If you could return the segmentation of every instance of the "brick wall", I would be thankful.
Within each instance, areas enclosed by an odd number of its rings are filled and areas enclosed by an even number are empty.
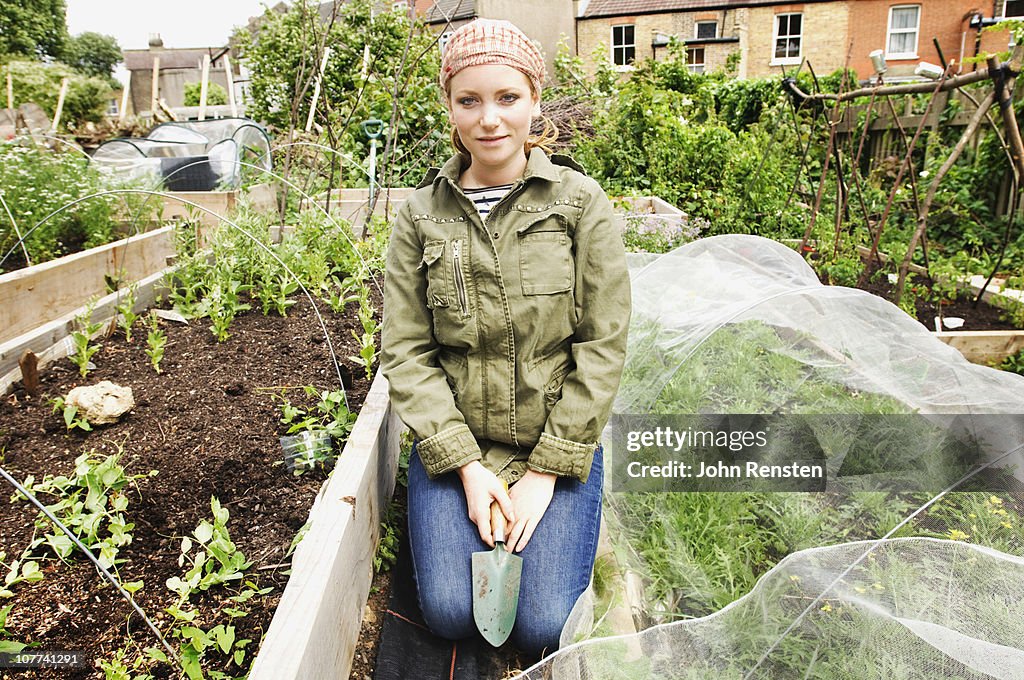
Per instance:
[[[737,37],[737,10],[703,11],[696,12],[682,12],[606,18],[582,19],[577,22],[578,54],[582,56],[589,72],[593,72],[597,65],[591,58],[594,52],[603,43],[602,53],[610,62],[612,58],[611,45],[613,26],[631,24],[635,26],[636,61],[654,57],[661,61],[669,56],[668,47],[651,47],[656,34],[675,36],[681,41],[693,43],[693,47],[702,47],[705,51],[705,70],[709,72],[724,68],[729,55],[740,50],[740,44],[736,42],[714,43],[695,43],[695,25],[697,21],[718,21],[718,36],[723,37]]]
[[[917,54],[914,58],[896,59],[887,55],[888,77],[911,75],[919,62],[924,61],[939,65],[941,61],[932,39],[938,40],[946,60],[961,59],[961,48],[967,57],[973,56],[976,31],[968,27],[971,10],[981,9],[988,15],[994,8],[990,1],[980,3],[976,0],[918,0],[914,2],[891,0],[857,0],[852,3],[850,15],[850,36],[853,43],[852,67],[857,71],[858,77],[865,79],[871,77],[874,71],[868,54],[875,49],[887,50],[887,33],[891,7],[899,5],[919,5],[920,12]]]
[[[777,14],[801,12],[802,16],[801,56],[808,60],[818,75],[826,74],[843,67],[849,42],[850,5],[864,0],[845,1],[798,3],[765,7],[754,7],[746,9],[746,47],[743,51],[743,68],[740,75],[752,78],[781,75],[781,66],[773,63],[774,46],[773,39]],[[796,65],[783,66],[787,70],[794,70]]]

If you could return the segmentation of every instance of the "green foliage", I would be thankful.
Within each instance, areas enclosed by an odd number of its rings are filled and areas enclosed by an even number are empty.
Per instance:
[[[777,138],[781,127],[793,125],[776,80],[752,81],[731,81],[720,75],[691,74],[682,51],[676,47],[665,61],[641,63],[625,83],[613,85],[614,93],[606,98],[594,99],[593,136],[576,135],[571,152],[611,194],[655,194],[682,209],[693,220],[706,221],[705,233],[754,233],[776,237],[793,237],[806,223],[806,213],[788,200],[800,158]],[[586,81],[573,90],[579,97],[586,87],[597,88]]]
[[[15,105],[27,102],[34,102],[40,105],[50,118],[54,116],[62,78],[68,77],[69,82],[62,112],[62,127],[72,131],[86,121],[99,122],[103,119],[112,91],[108,78],[82,75],[66,65],[58,62],[48,63],[28,61],[11,61],[5,66],[12,77],[13,93]]]
[[[119,455],[111,455],[101,460],[86,452],[76,459],[74,471],[71,477],[46,475],[37,485],[30,476],[23,484],[28,491],[41,499],[49,497],[53,500],[46,508],[75,534],[84,545],[97,555],[100,564],[109,569],[125,560],[116,559],[120,549],[132,542],[131,530],[136,526],[125,519],[129,501],[125,488],[135,477],[127,476],[123,467],[119,463]],[[76,549],[76,545],[62,532],[56,531],[46,516],[39,512],[35,527],[45,534],[30,544],[30,550],[45,543],[62,560],[69,558]],[[21,494],[17,493],[13,499],[26,500]]]
[[[435,35],[418,22],[412,24],[404,13],[373,11],[370,0],[357,0],[339,5],[339,16],[329,25],[320,21],[317,4],[302,1],[283,14],[267,9],[256,35],[241,34],[241,46],[251,71],[252,116],[280,129],[303,128],[311,100],[312,78],[319,66],[320,56],[314,46],[325,44],[332,48],[322,84],[322,93],[315,120],[334,135],[329,144],[362,164],[369,152],[369,143],[358,126],[361,121],[376,117],[389,123],[384,135],[391,141],[390,155],[377,157],[379,177],[409,175],[419,177],[431,164],[436,144],[447,150],[447,120],[437,87],[439,56]],[[367,186],[368,180],[364,172],[348,161],[334,159],[348,186]],[[369,47],[370,64],[364,79],[364,45]],[[397,105],[398,116],[393,130],[390,126],[393,107]]]
[[[102,328],[104,324],[92,321],[92,315],[94,310],[95,298],[87,304],[85,312],[81,315],[75,318],[75,329],[71,334],[74,351],[68,358],[78,366],[81,378],[85,378],[90,370],[89,364],[93,355],[102,347],[92,343],[92,339]]]
[[[5,562],[6,552],[0,551],[0,564],[7,569],[3,585],[0,589],[0,598],[12,598],[14,594],[11,588],[20,583],[25,582],[31,583],[41,581],[44,577],[37,560],[31,558],[31,549],[26,549],[19,558],[9,564]],[[4,621],[0,623],[1,630],[6,622],[6,615],[9,611],[9,606],[4,609],[3,617]]]
[[[137,288],[137,284],[132,284],[122,296],[115,308],[118,315],[117,320],[118,327],[122,330],[125,335],[126,342],[131,343],[132,331],[134,324],[139,317],[134,310],[137,299],[136,294]]]
[[[349,411],[345,402],[345,394],[341,391],[320,390],[308,384],[302,388],[307,398],[316,400],[310,408],[294,404],[282,393],[280,396],[282,415],[280,423],[288,426],[287,435],[303,435],[297,444],[294,458],[293,473],[297,476],[309,470],[321,467],[333,461],[335,457],[330,447],[318,446],[317,435],[324,434],[336,443],[332,450],[340,451],[348,437],[358,415]]]
[[[207,93],[207,106],[223,105],[228,103],[228,94],[225,88],[217,83],[209,82]],[[199,106],[201,95],[201,83],[197,82],[190,82],[185,84],[184,89],[184,106]]]
[[[1013,372],[1019,375],[1024,375],[1024,350],[1021,350],[1016,353],[1007,357],[1000,363],[999,368],[1002,370]]]
[[[186,602],[192,594],[207,590],[211,587],[242,579],[243,573],[251,564],[231,540],[227,525],[230,514],[215,497],[211,499],[213,523],[203,519],[192,533],[192,537],[182,537],[178,562],[179,567],[189,563],[190,567],[182,577],[172,577],[167,580],[166,586],[178,595],[181,603]]]
[[[25,250],[33,264],[109,242],[115,238],[113,217],[118,198],[114,196],[98,197],[83,201],[65,210],[60,210],[71,202],[105,188],[101,177],[82,155],[73,153],[55,153],[42,147],[10,141],[0,142],[0,194],[11,213],[10,217],[0,207],[0,259],[10,251],[10,257],[0,267],[9,270],[26,265]],[[24,238],[24,250],[18,243],[18,231]],[[17,225],[16,230],[11,222],[12,218]]]
[[[147,337],[147,346],[146,353],[150,360],[152,366],[158,375],[161,371],[160,367],[164,354],[164,350],[166,343],[166,334],[159,328],[159,319],[154,312],[149,315],[149,331]]]
[[[209,590],[241,583],[245,572],[252,564],[231,540],[227,525],[231,514],[214,496],[211,500],[212,521],[201,520],[190,536],[181,537],[178,567],[188,567],[182,576],[173,576],[166,580],[167,587],[178,596],[177,601],[164,610],[172,616],[173,624],[169,637],[178,639],[180,658],[185,675],[191,680],[225,680],[236,676],[213,668],[244,670],[248,646],[253,640],[238,638],[232,621],[249,613],[239,607],[254,597],[267,595],[272,588],[260,588],[251,581],[246,581],[229,599],[234,606],[223,607],[218,613],[218,618],[228,617],[225,621],[204,629],[200,622],[209,618],[200,615],[200,608],[187,608],[192,596]],[[146,653],[152,661],[165,663],[169,662],[163,651],[157,648],[147,648]]]
[[[58,397],[51,400],[53,413],[61,412],[67,430],[78,428],[85,431],[91,431],[92,427],[88,421],[83,417],[79,419],[77,406],[66,403],[64,398]]]
[[[67,64],[86,76],[92,76],[111,81],[115,66],[122,61],[122,53],[115,37],[92,32],[84,32],[68,39],[65,44],[61,59]]]
[[[374,568],[377,573],[390,569],[396,562],[402,528],[404,524],[405,515],[398,510],[392,500],[385,509],[380,526],[380,536],[374,558]]]
[[[34,0],[28,3],[21,0],[0,0],[0,57],[10,54],[17,54],[33,58],[58,57],[61,53],[65,42],[68,38],[66,23],[66,0]]]
[[[23,643],[12,640],[0,639],[0,653],[4,654],[21,652],[27,645]],[[0,637],[5,638],[10,637],[11,633],[6,628],[7,618],[14,605],[9,605],[0,609]],[[3,553],[0,551],[0,562],[3,558]]]

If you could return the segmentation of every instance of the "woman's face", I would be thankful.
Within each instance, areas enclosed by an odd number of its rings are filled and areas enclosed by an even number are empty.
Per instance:
[[[486,170],[489,175],[500,174],[503,169],[513,173],[513,179],[520,175],[525,166],[524,144],[528,138],[532,117],[541,113],[539,99],[532,91],[530,82],[525,74],[510,66],[502,64],[487,64],[464,68],[449,80],[448,102],[450,118],[466,148],[471,153],[474,170]]]

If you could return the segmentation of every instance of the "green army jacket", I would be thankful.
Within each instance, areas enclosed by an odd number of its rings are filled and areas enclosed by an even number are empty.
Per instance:
[[[622,372],[630,311],[630,291],[621,231],[603,189],[567,156],[548,156],[536,148],[531,151],[525,174],[483,220],[459,186],[460,158],[454,155],[440,170],[433,169],[398,211],[387,254],[381,363],[397,413],[419,440],[416,450],[431,478],[477,460],[511,484],[528,468],[586,480],[601,431],[607,421]]]

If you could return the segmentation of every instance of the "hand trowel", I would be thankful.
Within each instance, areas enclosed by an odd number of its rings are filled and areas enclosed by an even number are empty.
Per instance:
[[[492,502],[490,509],[491,527],[495,545],[493,550],[472,553],[473,614],[476,624],[482,636],[494,647],[499,647],[507,640],[515,622],[519,596],[522,568],[522,558],[505,550],[505,518],[497,502]]]

